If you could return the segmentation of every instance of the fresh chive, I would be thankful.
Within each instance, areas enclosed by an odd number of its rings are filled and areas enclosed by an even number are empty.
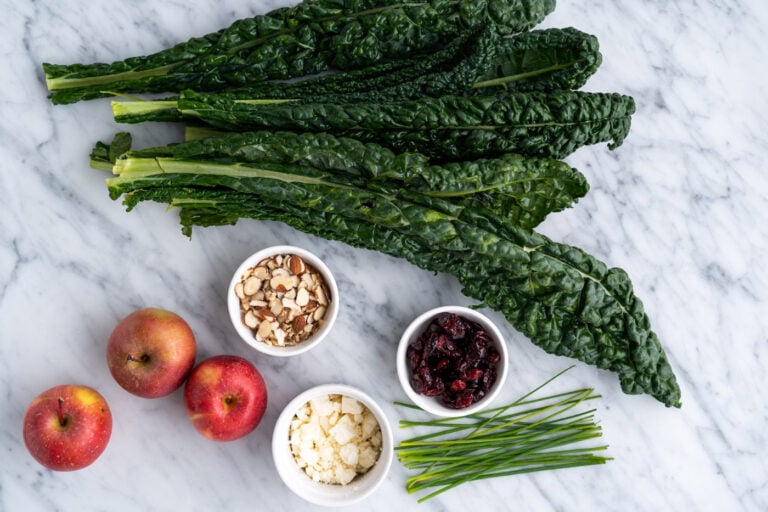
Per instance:
[[[418,499],[420,503],[470,481],[558,469],[603,464],[612,458],[594,454],[607,449],[607,445],[583,446],[584,442],[602,437],[602,429],[594,421],[595,408],[581,411],[574,410],[586,402],[600,397],[589,388],[537,397],[533,396],[571,367],[568,367],[510,404],[456,418],[442,418],[418,421],[400,420],[400,428],[418,427],[432,431],[401,441],[395,449],[399,460],[407,468],[419,472],[406,479],[406,490],[410,493],[432,490]],[[394,402],[399,406],[411,409],[420,409],[412,404]]]

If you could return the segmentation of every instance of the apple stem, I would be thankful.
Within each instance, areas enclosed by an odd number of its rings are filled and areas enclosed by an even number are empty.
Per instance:
[[[61,396],[58,399],[58,419],[60,426],[64,427],[66,425],[67,421],[67,420],[63,412],[63,406],[64,400]]]
[[[129,361],[145,363],[149,360],[149,356],[146,354],[142,354],[139,358],[135,358],[135,357],[129,354],[127,358]]]

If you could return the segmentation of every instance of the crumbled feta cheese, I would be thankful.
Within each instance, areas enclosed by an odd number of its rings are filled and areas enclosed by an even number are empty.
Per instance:
[[[345,485],[352,481],[357,475],[357,471],[354,468],[342,465],[337,465],[334,469],[334,473],[335,477],[334,481],[341,485]]]
[[[302,406],[290,423],[289,438],[292,453],[298,464],[314,481],[344,485],[350,482],[358,475],[367,472],[375,463],[381,451],[381,431],[377,421],[373,415],[362,403],[350,397],[339,395],[329,395],[315,398]]]
[[[382,441],[381,434],[380,430],[378,430],[373,433],[368,439],[372,447],[378,449],[381,447]]]
[[[320,396],[313,399],[309,402],[308,406],[311,414],[315,414],[321,417],[328,417],[332,412],[332,407],[331,403],[330,396],[324,395],[325,396]]]
[[[303,446],[299,452],[299,458],[301,459],[305,466],[313,466],[317,463],[320,458],[320,453],[316,450],[310,447]]]
[[[380,430],[378,423],[376,419],[371,412],[366,410],[362,416],[362,437],[368,439],[376,430]]]
[[[355,436],[355,426],[353,420],[349,415],[343,415],[339,420],[328,432],[335,440],[339,445],[343,445],[351,441]]]
[[[349,466],[353,466],[357,465],[358,461],[358,446],[349,442],[348,444],[343,445],[339,451],[339,455],[344,464]]]
[[[361,445],[358,458],[358,464],[363,468],[367,470],[374,465],[378,457],[378,453],[369,443],[365,442]]]
[[[346,396],[342,396],[341,403],[341,412],[345,414],[359,414],[363,412],[363,406],[360,402],[353,398]]]

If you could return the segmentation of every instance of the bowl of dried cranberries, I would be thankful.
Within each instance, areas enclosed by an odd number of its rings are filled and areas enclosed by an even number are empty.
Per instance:
[[[459,306],[444,306],[424,312],[410,324],[402,335],[397,352],[397,371],[400,382],[408,397],[418,406],[430,413],[445,417],[457,417],[476,412],[486,407],[500,391],[506,379],[508,366],[506,344],[499,330],[490,319],[475,310]]]

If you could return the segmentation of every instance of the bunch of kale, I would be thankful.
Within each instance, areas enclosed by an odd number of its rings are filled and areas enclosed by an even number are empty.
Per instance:
[[[509,322],[547,352],[571,357],[616,372],[625,393],[648,393],[668,406],[680,406],[680,392],[673,371],[625,272],[607,267],[579,249],[554,242],[532,231],[549,213],[565,209],[588,191],[584,177],[560,160],[582,145],[608,142],[613,149],[626,138],[634,108],[633,98],[618,94],[577,91],[602,62],[596,38],[573,29],[530,30],[554,9],[554,0],[434,0],[408,4],[381,0],[306,0],[300,4],[237,22],[228,28],[155,54],[110,64],[44,65],[52,100],[59,104],[106,95],[105,91],[178,93],[158,101],[113,101],[113,115],[120,122],[185,121],[188,142],[132,151],[128,135],[119,133],[111,145],[99,143],[92,153],[92,166],[114,172],[107,185],[112,199],[122,197],[129,210],[145,199],[179,207],[185,234],[195,226],[231,224],[242,218],[280,221],[306,232],[407,259],[422,268],[456,275],[466,294],[503,313]]]

